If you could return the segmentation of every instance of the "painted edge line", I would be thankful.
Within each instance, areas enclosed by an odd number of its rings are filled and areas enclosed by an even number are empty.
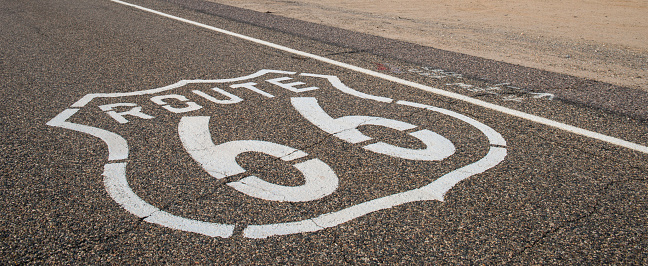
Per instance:
[[[279,50],[305,57],[311,58],[319,61],[344,68],[361,73],[404,85],[465,102],[502,113],[555,128],[615,145],[648,154],[648,147],[621,139],[566,124],[538,116],[526,113],[484,101],[460,94],[435,88],[388,75],[356,66],[337,61],[324,57],[294,49],[266,41],[233,32],[218,28],[194,21],[175,16],[141,6],[117,0],[110,0],[110,1],[154,14],[185,23],[210,30],[242,39]]]

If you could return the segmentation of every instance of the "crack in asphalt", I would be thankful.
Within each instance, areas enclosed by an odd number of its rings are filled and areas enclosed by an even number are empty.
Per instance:
[[[109,234],[104,236],[88,237],[87,238],[75,241],[66,245],[61,245],[58,250],[45,254],[41,250],[37,251],[35,256],[32,257],[25,260],[26,256],[24,254],[29,252],[28,250],[24,251],[20,257],[24,259],[17,264],[31,264],[41,262],[46,262],[48,258],[52,257],[53,255],[60,254],[66,251],[77,250],[89,251],[98,244],[106,243],[110,241],[132,232],[140,226],[146,217],[142,217],[137,219],[136,223],[132,226],[113,234]]]
[[[330,56],[346,54],[351,54],[360,53],[369,52],[369,50],[363,49],[359,50],[355,50],[339,52],[331,53],[324,55],[326,56]]]
[[[561,222],[556,226],[544,232],[534,241],[526,245],[520,250],[510,257],[519,256],[529,250],[536,247],[539,243],[563,229],[568,227],[570,225],[574,224],[598,214],[602,214],[601,207],[602,205],[598,199],[594,204],[594,205],[588,208],[589,212],[576,218]],[[604,187],[599,190],[597,194],[599,197],[604,194],[605,194],[608,189],[614,185],[634,181],[636,181],[632,179],[626,179],[628,180],[612,181],[607,183]],[[641,179],[637,181],[647,181],[646,179]]]
[[[594,205],[587,208],[586,207],[587,213],[575,218],[570,219],[566,221],[562,221],[558,223],[550,229],[543,232],[537,239],[526,245],[521,249],[510,255],[509,259],[513,259],[514,257],[518,257],[529,250],[537,247],[539,243],[563,229],[571,225],[579,222],[598,214],[602,214],[603,212],[601,206],[602,206],[600,197],[606,194],[609,189],[614,185],[638,181],[643,182],[648,181],[648,178],[627,178],[620,180],[613,180],[607,183],[594,195],[597,195]],[[576,150],[591,156],[598,157],[600,156],[575,145],[559,141],[553,142],[569,150]],[[635,165],[627,161],[618,159],[617,157],[610,157],[609,159],[616,162],[627,165],[642,172],[648,172],[648,169]],[[540,134],[537,134],[538,137],[547,141],[549,140]],[[538,129],[535,126],[534,129]]]

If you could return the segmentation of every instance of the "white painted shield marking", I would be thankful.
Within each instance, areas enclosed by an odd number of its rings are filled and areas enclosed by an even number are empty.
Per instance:
[[[272,73],[292,75],[297,73],[277,70],[263,70],[240,78],[213,80],[187,80],[156,89],[126,93],[88,94],[46,124],[86,133],[101,139],[108,145],[108,162],[104,169],[104,184],[110,196],[127,211],[148,222],[179,230],[226,238],[233,235],[235,225],[204,222],[177,216],[161,210],[138,197],[129,186],[126,176],[126,162],[117,162],[128,158],[128,146],[126,140],[118,134],[102,129],[67,121],[94,98],[112,98],[156,94],[194,83],[217,83],[238,82]],[[506,155],[506,142],[499,133],[479,121],[446,109],[405,101],[395,101],[400,105],[423,109],[449,116],[474,127],[485,135],[492,146],[486,156],[475,162],[452,171],[423,187],[372,200],[312,218],[290,222],[247,226],[243,232],[243,237],[256,238],[316,231],[338,225],[367,214],[409,202],[433,200],[443,201],[443,195],[460,181],[491,168],[503,161]],[[305,152],[284,145],[258,140],[247,140],[231,141],[216,145],[212,141],[209,129],[209,116],[185,116],[178,125],[178,133],[186,150],[212,177],[221,178],[246,172],[236,162],[235,157],[239,154],[250,151],[262,152],[289,162],[307,156]],[[227,185],[250,196],[268,200],[289,201],[308,201],[322,198],[334,192],[338,185],[338,177],[326,163],[318,159],[311,159],[294,165],[304,176],[306,182],[303,186],[289,187],[270,183],[252,175]],[[315,98],[293,97],[291,103],[303,117],[326,132],[351,143],[358,143],[371,139],[356,128],[361,125],[378,125],[402,131],[415,129],[417,126],[401,121],[379,117],[363,116],[347,116],[333,119],[320,107]],[[378,153],[406,159],[427,161],[442,160],[454,154],[456,147],[447,139],[425,128],[408,134],[422,141],[428,147],[419,150],[407,149],[380,142],[364,146],[368,150]],[[123,115],[144,119],[154,118],[142,112],[139,105],[128,103],[118,103],[99,106],[119,123],[128,122]],[[197,109],[185,96],[169,94],[162,97],[154,96],[150,99],[172,113],[182,113]],[[302,73],[301,76],[327,79],[333,87],[341,92],[363,99],[386,103],[394,102],[389,98],[371,95],[354,90],[345,85],[336,76]],[[304,83],[278,83],[289,79],[275,80],[276,85],[297,93],[317,87],[307,87],[302,90],[295,87]],[[237,96],[216,91],[230,98],[216,104],[232,104],[244,100]],[[175,99],[187,105],[182,108],[168,106],[163,99]],[[242,87],[260,93],[252,83],[231,86],[231,88]],[[110,115],[114,107],[133,107],[128,111]],[[209,95],[196,94],[213,102]],[[270,99],[271,94],[259,93]]]

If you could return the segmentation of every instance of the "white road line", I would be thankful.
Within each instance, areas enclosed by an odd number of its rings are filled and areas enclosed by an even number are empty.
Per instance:
[[[494,104],[460,94],[431,87],[374,71],[305,52],[251,37],[204,24],[175,16],[140,6],[133,4],[117,0],[110,0],[113,2],[132,7],[137,9],[172,19],[231,36],[301,56],[306,57],[372,76],[393,82],[412,87],[472,104],[530,121],[549,126],[579,135],[587,137],[648,154],[648,147],[638,144],[584,129],[541,117],[519,111]]]

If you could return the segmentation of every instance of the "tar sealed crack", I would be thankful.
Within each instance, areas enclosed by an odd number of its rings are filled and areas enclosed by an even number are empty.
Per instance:
[[[347,51],[332,53],[327,54],[324,56],[329,56],[345,54],[349,54],[360,53],[367,52],[368,50],[363,49],[361,50],[357,50]]]

